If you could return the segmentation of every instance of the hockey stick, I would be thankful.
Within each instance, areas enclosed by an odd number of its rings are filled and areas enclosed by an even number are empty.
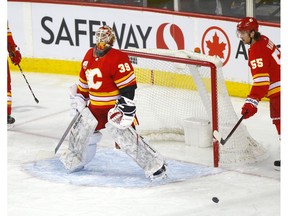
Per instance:
[[[227,142],[232,135],[241,123],[244,118],[247,114],[248,112],[246,111],[238,121],[231,131],[230,132],[226,138],[227,139],[223,139],[220,133],[219,132],[219,131],[214,130],[213,134],[216,139],[217,140],[223,145]]]
[[[18,64],[18,68],[20,69],[21,73],[23,76],[31,92],[33,96],[35,101],[37,102],[35,103],[39,103],[39,101],[35,96],[32,90],[30,85],[27,80],[26,77],[23,72],[21,66],[20,68],[20,64]]]
[[[54,154],[56,154],[63,142],[70,130],[76,121],[79,116],[80,116],[80,113],[77,109],[76,112],[77,112],[76,114],[72,120],[64,133],[61,138],[59,142],[55,148]]]

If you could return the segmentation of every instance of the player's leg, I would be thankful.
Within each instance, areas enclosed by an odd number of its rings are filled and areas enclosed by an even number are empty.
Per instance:
[[[277,132],[279,136],[279,140],[281,140],[281,119],[280,106],[281,108],[280,96],[278,96],[276,97],[270,98],[270,114],[272,121],[276,128]],[[281,160],[275,160],[274,163],[275,169],[280,169],[281,164]]]
[[[9,128],[13,127],[14,122],[15,124],[15,119],[11,116],[12,108],[12,99],[11,82],[11,78],[8,62],[7,63],[7,127]]]

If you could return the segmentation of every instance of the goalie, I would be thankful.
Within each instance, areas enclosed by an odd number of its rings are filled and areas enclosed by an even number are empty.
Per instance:
[[[79,118],[71,130],[69,140],[69,147],[60,158],[61,161],[69,172],[74,172],[81,169],[95,157],[97,143],[101,140],[102,135],[100,131],[105,128],[124,152],[128,154],[144,171],[146,176],[152,179],[157,178],[162,178],[166,176],[165,160],[154,150],[138,135],[134,129],[137,122],[135,117],[136,107],[133,100],[137,85],[133,67],[126,53],[112,48],[115,38],[114,31],[107,25],[99,28],[96,32],[96,43],[95,47],[88,50],[82,62],[78,85],[70,87],[72,111],[76,114],[76,110],[82,113],[82,118]]]

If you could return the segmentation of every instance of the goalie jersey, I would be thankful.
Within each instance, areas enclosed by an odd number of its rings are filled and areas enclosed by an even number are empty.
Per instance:
[[[109,109],[114,107],[116,100],[120,98],[120,93],[121,89],[126,88],[131,88],[136,89],[136,80],[133,67],[130,62],[127,54],[113,48],[110,49],[103,57],[97,58],[94,53],[94,48],[90,48],[86,54],[82,62],[82,67],[80,73],[80,75],[77,92],[83,95],[86,99],[90,99],[90,104],[91,108],[102,109]]]

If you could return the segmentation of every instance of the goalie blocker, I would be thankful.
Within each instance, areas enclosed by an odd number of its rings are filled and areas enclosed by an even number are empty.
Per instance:
[[[60,160],[68,171],[69,173],[78,171],[84,168],[95,156],[97,146],[103,135],[98,131],[94,131],[98,123],[87,106],[81,113],[73,125],[69,135],[69,145],[67,150],[61,155]],[[165,160],[143,140],[132,127],[123,130],[115,127],[107,122],[106,127],[112,137],[120,146],[122,151],[129,155],[144,171],[146,177],[150,177],[152,180],[165,178],[166,176]]]

